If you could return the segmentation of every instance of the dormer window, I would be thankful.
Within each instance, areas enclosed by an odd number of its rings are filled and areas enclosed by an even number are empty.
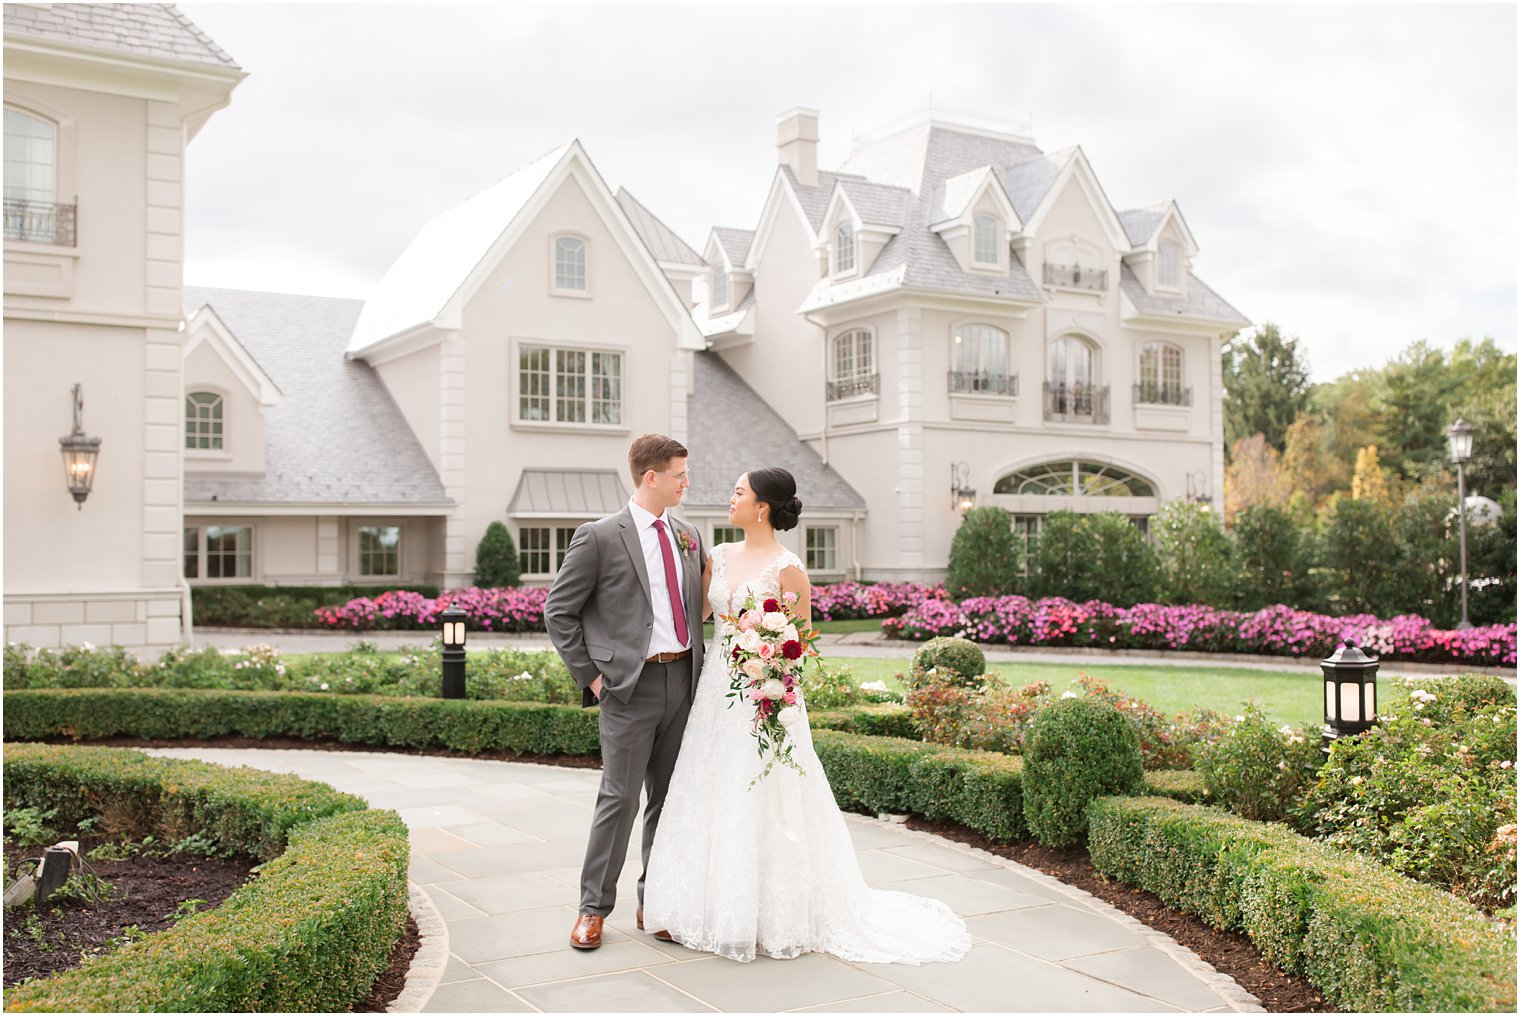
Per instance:
[[[725,266],[720,263],[713,268],[710,306],[713,309],[725,307],[729,304],[729,277]]]
[[[976,264],[995,266],[999,263],[997,242],[998,220],[992,215],[977,215],[974,221],[974,234],[973,259]]]
[[[224,401],[220,394],[210,391],[195,391],[187,394],[185,402],[185,448],[192,450],[222,450],[224,446]]]
[[[1163,241],[1159,246],[1157,262],[1157,285],[1172,288],[1180,288],[1180,250],[1176,243],[1169,241]]]
[[[586,243],[583,239],[573,236],[558,236],[554,242],[554,289],[559,292],[584,293],[587,288],[586,255]]]
[[[840,225],[836,233],[835,252],[835,274],[853,271],[856,263],[856,255],[855,232],[853,224],[848,221]]]

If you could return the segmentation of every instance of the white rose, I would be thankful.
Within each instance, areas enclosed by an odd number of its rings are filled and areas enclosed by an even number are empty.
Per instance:
[[[786,690],[784,684],[781,680],[774,678],[769,678],[764,681],[760,688],[761,693],[768,699],[773,700],[780,700],[784,695]]]
[[[878,692],[884,692],[888,690],[884,682],[877,681],[861,683],[859,687],[863,690]]]
[[[1068,690],[1062,694],[1061,699],[1072,699],[1080,697],[1077,693]]]
[[[778,718],[781,723],[786,726],[791,726],[798,722],[802,717],[802,711],[800,707],[796,705],[789,705],[783,707],[778,713]]]
[[[758,681],[763,677],[765,670],[763,662],[756,659],[751,659],[743,664],[742,671],[753,681]]]
[[[751,653],[757,653],[763,640],[759,634],[754,629],[741,634],[738,640],[739,647],[746,652]]]
[[[789,625],[785,615],[780,612],[771,612],[765,614],[762,620],[762,626],[771,631],[776,632],[782,631]]]
[[[794,625],[788,624],[782,634],[782,639],[783,643],[787,641],[800,641],[799,635]]]

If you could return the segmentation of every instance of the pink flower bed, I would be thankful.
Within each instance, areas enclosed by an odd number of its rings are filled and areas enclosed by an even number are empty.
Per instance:
[[[1077,603],[1060,598],[1033,600],[1020,596],[969,598],[957,604],[943,599],[927,599],[900,617],[883,620],[883,630],[891,637],[921,640],[944,635],[957,635],[985,643],[1244,653],[1324,658],[1346,637],[1373,654],[1412,661],[1510,667],[1516,665],[1516,625],[1482,626],[1464,631],[1437,629],[1425,618],[1406,614],[1385,621],[1368,614],[1335,617],[1278,606],[1245,613],[1198,605],[1174,606],[1144,604],[1122,609],[1100,601]]]
[[[503,632],[544,631],[543,610],[548,590],[544,588],[470,588],[444,591],[435,600],[414,592],[390,591],[373,598],[357,598],[340,607],[318,608],[315,613],[319,621],[329,628],[360,630],[419,630],[439,627],[438,614],[453,604],[466,612],[470,629]]]
[[[814,620],[837,620],[896,616],[928,600],[946,600],[948,595],[943,585],[930,586],[919,583],[883,583],[867,585],[852,581],[847,581],[824,586],[812,586],[811,591],[811,612]]]

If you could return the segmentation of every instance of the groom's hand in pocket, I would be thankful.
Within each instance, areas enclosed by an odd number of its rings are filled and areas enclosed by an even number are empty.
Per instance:
[[[602,678],[600,675],[589,685],[589,690],[596,700],[600,701],[602,696],[603,684]]]

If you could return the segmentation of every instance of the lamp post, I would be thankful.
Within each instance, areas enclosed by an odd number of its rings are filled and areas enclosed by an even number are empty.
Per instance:
[[[1324,744],[1327,751],[1334,740],[1364,732],[1375,724],[1377,706],[1376,677],[1379,666],[1378,658],[1369,656],[1355,646],[1354,641],[1348,638],[1330,657],[1321,662],[1324,685]]]
[[[82,428],[82,412],[83,408],[82,385],[76,382],[72,389],[73,411],[73,429],[69,435],[59,439],[66,477],[67,487],[79,511],[92,490],[101,437],[87,437]]]
[[[965,461],[950,463],[952,478],[951,486],[952,502],[952,508],[964,512],[969,510],[975,506],[976,491],[969,486],[969,466]]]
[[[442,625],[442,698],[447,699],[465,699],[466,631],[467,613],[452,604],[439,615]]]
[[[1461,576],[1461,618],[1458,629],[1469,629],[1473,627],[1469,619],[1468,605],[1469,591],[1466,540],[1466,521],[1465,464],[1471,456],[1473,436],[1473,427],[1460,417],[1447,429],[1450,457],[1457,467],[1458,480],[1459,548]]]

